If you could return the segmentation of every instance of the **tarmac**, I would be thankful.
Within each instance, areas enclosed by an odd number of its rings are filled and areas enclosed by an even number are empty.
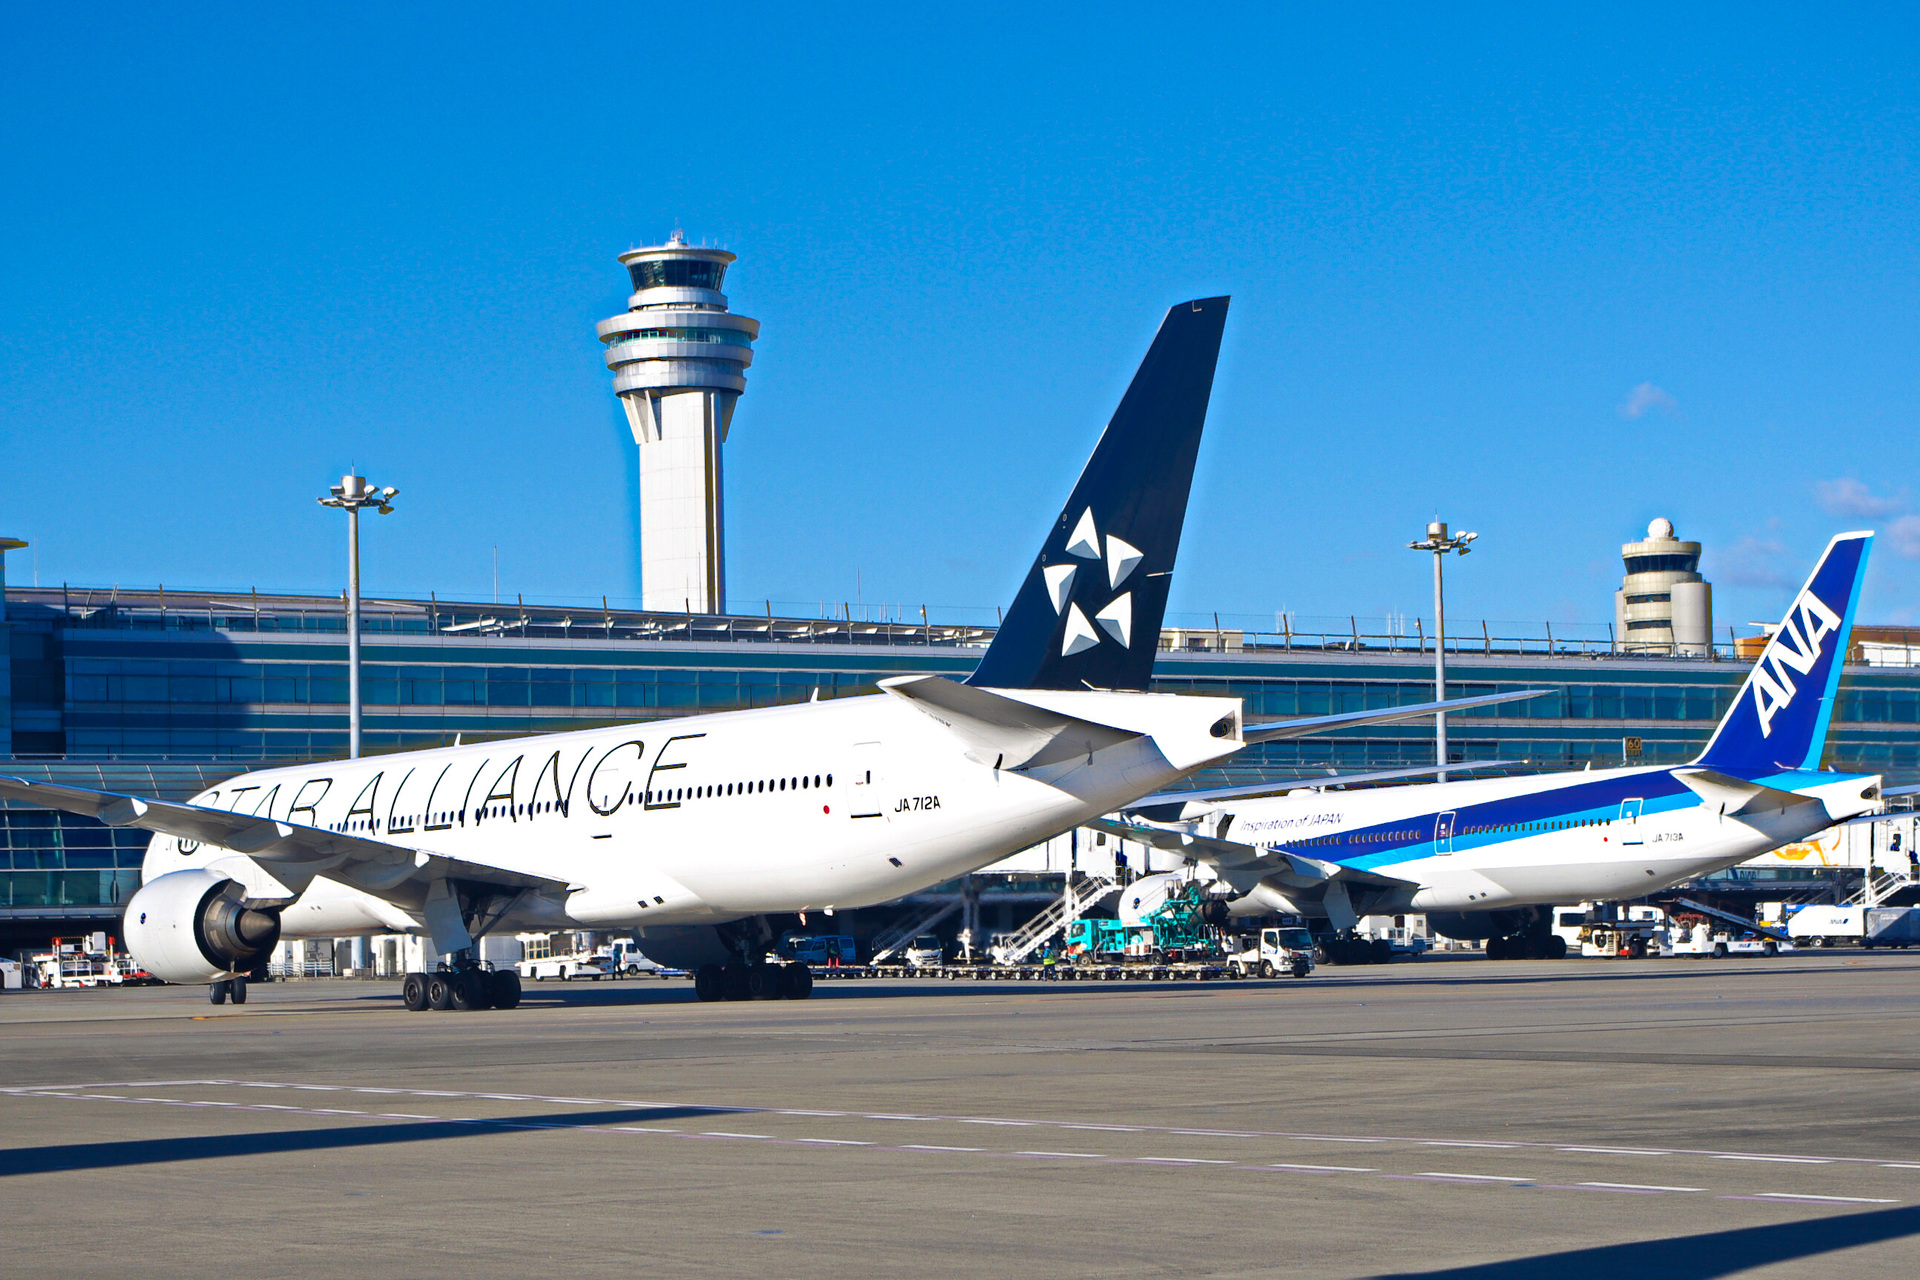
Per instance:
[[[807,1002],[697,1004],[685,980],[532,986],[516,1011],[406,1013],[393,980],[256,984],[245,1007],[212,1007],[200,988],[4,993],[0,1005],[0,1274],[24,1276],[554,1276],[1007,1277],[1256,1276],[1347,1277],[1912,1277],[1920,1266],[1920,954],[1840,952],[1729,960],[1502,962],[1448,956],[1264,982],[1164,984],[822,982]]]

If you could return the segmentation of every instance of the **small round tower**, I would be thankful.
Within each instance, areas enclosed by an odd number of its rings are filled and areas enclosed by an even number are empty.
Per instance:
[[[1621,552],[1626,571],[1622,586],[1616,593],[1616,639],[1626,652],[1706,657],[1711,652],[1712,618],[1711,587],[1698,572],[1702,544],[1678,540],[1672,522],[1659,517],[1649,524],[1646,539],[1622,545]]]

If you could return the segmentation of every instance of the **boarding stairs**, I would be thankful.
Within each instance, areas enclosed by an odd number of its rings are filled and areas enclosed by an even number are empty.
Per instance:
[[[1876,907],[1900,890],[1914,883],[1909,877],[1890,872],[1870,869],[1856,892],[1844,900],[1844,905],[1857,905],[1869,907]]]
[[[997,963],[1013,965],[1022,964],[1065,926],[1119,887],[1117,881],[1106,877],[1090,876],[1076,885],[1070,880],[1061,896],[1035,916],[1024,926],[994,948]]]
[[[882,964],[909,945],[914,938],[929,931],[962,908],[965,899],[956,898],[939,905],[918,916],[908,917],[906,921],[884,930],[874,938],[870,964]]]

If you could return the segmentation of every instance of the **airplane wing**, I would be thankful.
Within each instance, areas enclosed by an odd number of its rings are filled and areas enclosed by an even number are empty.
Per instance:
[[[565,882],[445,857],[432,851],[354,835],[206,807],[0,776],[0,797],[96,818],[109,826],[143,829],[229,850],[252,860],[296,897],[321,874],[401,906],[418,906],[424,888],[435,880],[452,879],[493,886],[508,891],[533,890],[566,891]]]
[[[1292,888],[1314,888],[1332,880],[1375,887],[1414,887],[1411,882],[1308,857],[1279,849],[1264,849],[1244,843],[1102,818],[1084,824],[1094,829],[1206,863],[1238,893],[1245,894],[1263,880]]]
[[[1532,689],[1366,711],[1300,718],[1245,726],[1243,736],[1248,744],[1286,739],[1330,730],[1421,718],[1440,712],[1450,712],[1532,698],[1555,692],[1550,689]]]
[[[1429,775],[1440,772],[1457,773],[1494,768],[1516,767],[1525,761],[1485,760],[1438,766],[1425,766],[1347,774],[1303,775],[1291,779],[1218,788],[1168,791],[1149,795],[1127,806],[1128,811],[1144,810],[1156,806],[1184,803],[1201,803],[1276,795],[1302,788],[1317,790],[1325,788]]]

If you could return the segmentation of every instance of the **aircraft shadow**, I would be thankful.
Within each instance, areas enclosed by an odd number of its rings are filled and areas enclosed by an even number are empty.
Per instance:
[[[0,1149],[0,1178],[52,1172],[97,1170],[245,1156],[367,1147],[494,1135],[518,1131],[638,1124],[670,1120],[739,1114],[752,1109],[715,1107],[651,1107],[484,1119],[403,1122],[371,1125],[345,1121],[338,1127],[285,1131],[117,1141]]]
[[[1623,1276],[1657,1276],[1665,1280],[1705,1280],[1836,1251],[1920,1234],[1920,1207],[1903,1207],[1699,1234],[1566,1251],[1490,1263],[1415,1272],[1377,1273],[1374,1280],[1529,1280],[1546,1275],[1561,1280],[1616,1280]]]

